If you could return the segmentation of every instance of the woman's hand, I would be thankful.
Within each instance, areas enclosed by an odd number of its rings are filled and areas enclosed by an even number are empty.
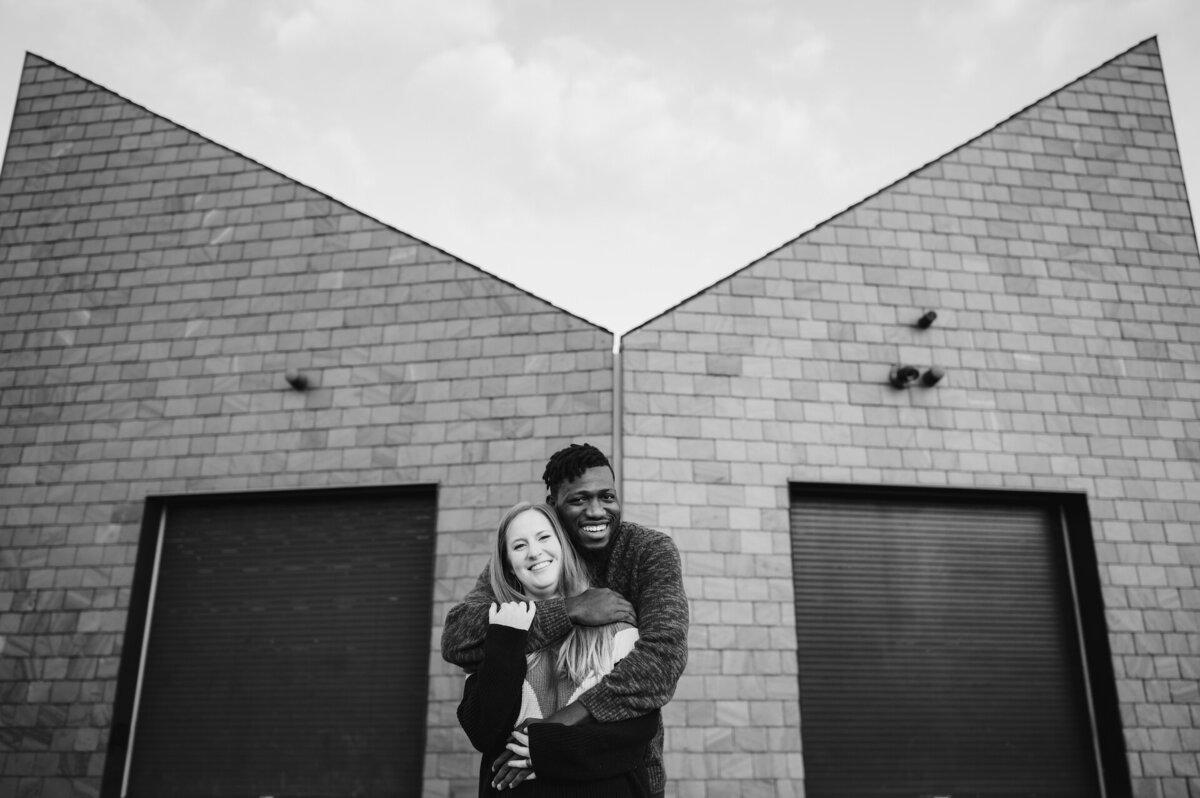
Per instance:
[[[532,602],[506,602],[502,604],[493,603],[489,608],[489,623],[526,631],[530,628],[535,614],[535,609]]]
[[[518,730],[514,730],[511,735],[512,740],[506,745],[507,749],[513,752],[515,758],[511,760],[509,764],[513,767],[522,768],[532,768],[532,763],[530,758],[528,734]]]

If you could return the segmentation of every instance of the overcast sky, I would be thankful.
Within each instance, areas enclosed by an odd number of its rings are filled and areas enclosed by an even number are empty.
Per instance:
[[[1150,36],[1159,36],[1186,176],[1200,181],[1200,2],[1190,0],[636,0],[0,0],[0,133],[5,141],[25,50],[41,55],[191,129],[615,332],[641,324]]]

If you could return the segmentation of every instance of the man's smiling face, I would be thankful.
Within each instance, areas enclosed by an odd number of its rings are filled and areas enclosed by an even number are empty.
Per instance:
[[[606,466],[597,466],[588,469],[576,479],[562,482],[557,488],[553,503],[564,528],[577,548],[582,550],[599,551],[605,548],[620,522],[621,510],[612,470]]]

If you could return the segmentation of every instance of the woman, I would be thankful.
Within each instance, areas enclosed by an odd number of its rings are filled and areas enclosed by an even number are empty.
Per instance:
[[[644,759],[647,746],[658,728],[658,712],[618,723],[594,723],[571,727],[540,722],[596,684],[633,647],[638,631],[627,623],[598,627],[575,627],[556,650],[551,648],[525,655],[526,642],[537,600],[575,595],[589,588],[587,573],[564,534],[552,507],[522,502],[509,510],[500,523],[490,565],[491,588],[499,603],[492,606],[482,666],[468,678],[458,716],[473,745],[482,753],[479,795],[556,796],[649,796],[649,786]],[[493,784],[492,763],[507,750],[514,752],[513,764],[532,768],[532,774],[522,783],[501,793]]]

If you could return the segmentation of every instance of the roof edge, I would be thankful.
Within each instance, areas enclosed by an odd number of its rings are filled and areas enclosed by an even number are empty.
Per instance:
[[[32,64],[55,67],[130,104],[191,134],[196,136],[283,178],[315,192],[326,199],[352,211],[382,226],[446,256],[490,278],[498,281],[554,309],[612,336],[616,342],[617,336],[615,332],[580,315],[565,309],[533,292],[520,286],[444,249],[396,227],[282,171],[274,168],[260,161],[149,108],[38,53],[26,50],[23,71],[29,68],[33,59],[39,60],[42,64]]]
[[[689,302],[798,241],[829,223],[861,206],[934,164],[973,144],[985,136],[1076,83],[1101,70],[1150,42],[1154,42],[1157,50],[1157,35],[1152,35],[1052,90],[962,143],[943,153],[821,221],[802,232],[692,294],[619,336],[618,345],[629,335],[673,312]]]

